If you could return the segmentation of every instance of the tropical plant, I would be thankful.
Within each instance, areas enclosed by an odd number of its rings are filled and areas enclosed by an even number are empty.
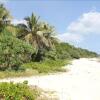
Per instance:
[[[5,8],[3,4],[0,4],[0,33],[5,26],[6,25],[7,25],[10,20],[8,19],[11,17],[8,10]]]
[[[45,50],[51,50],[49,49],[53,47],[53,43],[55,40],[54,36],[53,38],[52,36],[53,30],[54,32],[53,28],[54,27],[52,27],[47,24],[39,22],[39,18],[41,18],[36,16],[32,13],[33,14],[29,17],[25,18],[26,22],[27,20],[27,25],[23,24],[19,24],[18,26],[20,31],[17,37],[25,40],[31,44],[32,44],[36,51],[36,53],[32,55],[32,59],[33,58],[37,61],[38,61],[42,60],[42,56],[44,55]]]
[[[8,82],[0,83],[0,100],[36,100],[36,99],[39,95],[41,93],[37,92],[40,91],[33,87],[30,88],[27,84],[27,81],[22,82],[24,83],[20,83],[14,84],[13,82],[7,83]]]
[[[17,70],[23,62],[25,62],[29,61],[29,59],[34,50],[30,44],[26,43],[23,41],[16,38],[11,35],[9,34],[11,33],[5,32],[7,33],[2,33],[0,36],[0,68],[1,70],[10,69],[15,69]]]
[[[88,51],[88,50],[74,47],[74,46],[67,43],[56,43],[55,45],[56,51],[56,55],[58,59],[70,59],[71,57],[71,59],[75,58],[76,59],[84,57],[94,57],[99,56],[94,52]]]

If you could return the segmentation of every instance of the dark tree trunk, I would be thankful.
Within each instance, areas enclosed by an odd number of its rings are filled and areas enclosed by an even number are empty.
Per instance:
[[[32,54],[32,56],[31,56],[33,61],[37,61],[38,62],[42,61],[44,57],[44,53],[43,50],[38,50],[36,54]]]

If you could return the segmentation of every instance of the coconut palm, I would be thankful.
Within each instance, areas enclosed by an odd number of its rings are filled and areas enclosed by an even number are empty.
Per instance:
[[[3,4],[0,4],[0,31],[3,31],[1,30],[5,27],[4,26],[8,24],[8,21],[10,24],[10,19],[9,18],[11,17],[8,10],[5,8]]]
[[[43,34],[43,37],[45,37],[46,45],[49,49],[52,48],[50,49],[54,48],[54,43],[58,41],[57,40],[54,36],[55,34],[55,30],[53,26],[51,26],[47,23],[43,23],[45,22],[41,23],[40,27],[41,25],[41,28],[40,29]]]
[[[31,17],[29,17],[25,18],[25,19],[27,23],[27,25],[23,24],[18,25],[18,26],[20,30],[19,34],[20,33],[22,33],[18,35],[18,38],[24,39],[25,40],[33,45],[36,50],[35,59],[36,61],[40,61],[41,60],[43,55],[44,55],[44,51],[47,50],[48,50],[52,47],[53,47],[51,40],[53,40],[53,37],[51,37],[51,33],[53,33],[53,27],[52,27],[47,24],[40,22],[39,23],[39,18],[41,18],[36,16],[32,13]],[[32,58],[34,58],[33,56],[35,55],[33,55]]]

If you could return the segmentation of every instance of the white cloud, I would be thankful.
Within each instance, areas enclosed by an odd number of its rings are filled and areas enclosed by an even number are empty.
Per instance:
[[[21,20],[13,19],[11,22],[11,24],[17,25],[18,24],[23,24],[27,25],[27,22],[25,20]]]
[[[77,34],[65,33],[61,34],[60,34],[56,37],[59,37],[57,38],[64,42],[77,42],[75,43],[80,42],[83,40],[81,36],[82,35]]]
[[[96,34],[100,34],[100,12],[92,11],[91,12],[85,13],[81,16],[75,21],[70,24],[67,28],[67,32],[63,34],[58,35],[58,38],[63,41],[69,41],[76,42],[74,41],[80,42],[85,39],[86,36],[89,35]]]
[[[100,35],[100,13],[98,12],[88,12],[90,13],[86,13],[81,16],[77,21],[71,23],[68,27],[68,31],[72,33],[88,34],[93,33],[99,33]]]

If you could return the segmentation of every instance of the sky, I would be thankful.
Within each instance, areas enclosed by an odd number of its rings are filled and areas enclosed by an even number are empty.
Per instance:
[[[41,17],[41,20],[47,21],[50,24],[54,26],[58,34],[57,35],[57,36],[60,40],[64,42],[68,42],[74,45],[94,51],[98,53],[100,53],[100,44],[99,46],[100,40],[100,1],[98,0],[0,0],[0,2],[4,3],[5,6],[10,10],[11,14],[13,17],[13,22],[14,24],[23,22],[23,18],[31,15],[31,14],[33,11],[36,15]]]

